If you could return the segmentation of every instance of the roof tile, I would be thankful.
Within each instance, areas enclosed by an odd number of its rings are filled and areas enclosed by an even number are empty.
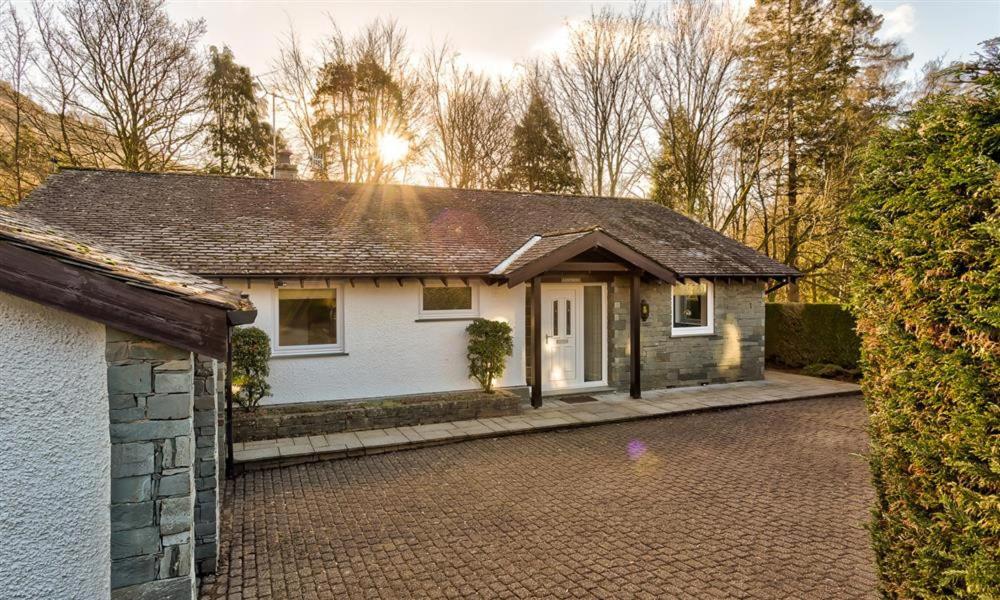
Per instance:
[[[597,226],[681,276],[790,276],[798,272],[654,202],[639,200],[393,185],[368,185],[310,181],[258,179],[200,175],[63,168],[23,202],[19,210],[175,268],[203,275],[320,275],[487,274],[535,235],[583,230]]]

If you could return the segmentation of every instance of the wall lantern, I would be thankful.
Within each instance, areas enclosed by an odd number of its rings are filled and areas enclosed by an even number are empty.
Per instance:
[[[648,302],[644,299],[640,301],[640,312],[641,320],[644,322],[648,320],[650,313],[650,308]]]

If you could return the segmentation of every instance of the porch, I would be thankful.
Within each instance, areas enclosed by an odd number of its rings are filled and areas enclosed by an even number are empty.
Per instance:
[[[603,389],[627,390],[630,399],[641,399],[645,390],[758,380],[763,378],[764,319],[763,302],[767,281],[776,282],[772,290],[788,282],[789,277],[694,275],[676,273],[597,227],[588,229],[534,237],[490,274],[505,278],[507,287],[525,286],[525,371],[534,410],[542,407],[546,397],[567,392],[585,393]]]
[[[476,439],[634,420],[768,403],[855,395],[860,393],[860,387],[855,384],[809,377],[777,371],[767,371],[764,380],[645,391],[643,399],[632,399],[627,392],[604,392],[586,396],[547,396],[543,408],[525,411],[522,415],[458,421],[414,426],[248,442],[233,444],[237,471],[278,467],[317,461],[368,455]]]

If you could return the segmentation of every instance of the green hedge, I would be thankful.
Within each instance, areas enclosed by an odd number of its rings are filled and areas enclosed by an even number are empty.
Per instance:
[[[923,102],[894,129],[882,132],[864,155],[856,200],[851,212],[849,243],[854,264],[853,304],[863,342],[863,387],[870,414],[870,462],[876,495],[871,531],[881,594],[887,598],[1000,598],[1000,287],[1000,77],[994,75],[975,88],[933,96]]]
[[[832,304],[768,303],[766,307],[765,336],[765,356],[768,363],[795,368],[800,368],[816,364],[836,365],[845,369],[853,369],[858,366],[860,351],[860,341],[855,332],[855,320],[851,313],[842,305]]]

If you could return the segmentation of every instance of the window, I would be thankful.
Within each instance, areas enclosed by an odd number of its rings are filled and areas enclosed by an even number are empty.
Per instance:
[[[338,302],[338,289],[278,289],[278,333],[275,354],[289,354],[337,351],[342,349],[342,312]]]
[[[469,286],[428,286],[421,287],[420,315],[425,318],[454,318],[475,317],[478,312],[476,288]]]
[[[712,283],[700,283],[675,284],[672,288],[672,336],[694,335],[714,334],[713,300],[713,290]]]

